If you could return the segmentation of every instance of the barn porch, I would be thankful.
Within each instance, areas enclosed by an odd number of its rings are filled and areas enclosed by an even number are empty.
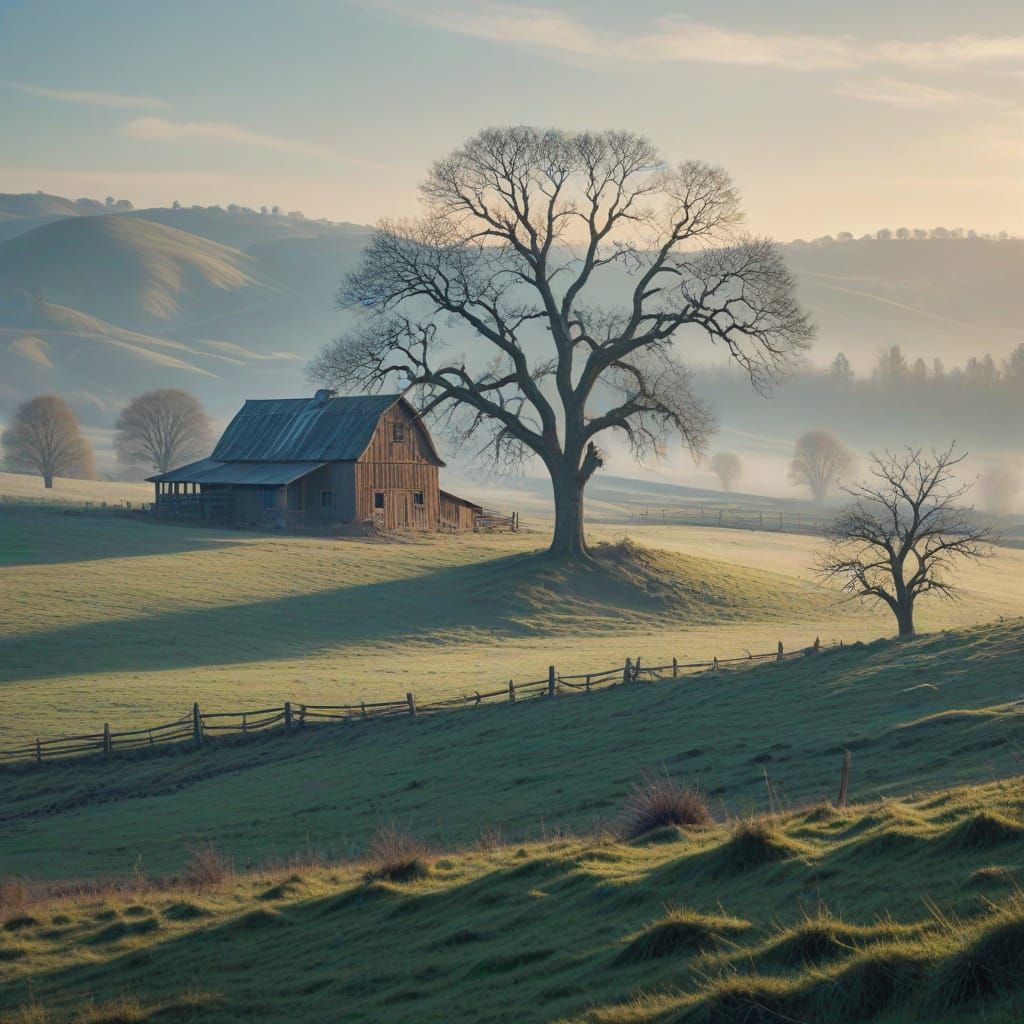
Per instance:
[[[320,515],[311,515],[308,480],[326,463],[222,463],[206,459],[150,479],[155,485],[154,511],[158,517],[199,520],[257,526],[273,529],[293,529],[320,524]]]

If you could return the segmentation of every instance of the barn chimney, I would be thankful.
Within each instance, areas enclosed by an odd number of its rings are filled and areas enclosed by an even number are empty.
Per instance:
[[[336,396],[337,392],[332,389],[323,388],[316,391],[314,397],[314,403],[319,404],[328,401]]]

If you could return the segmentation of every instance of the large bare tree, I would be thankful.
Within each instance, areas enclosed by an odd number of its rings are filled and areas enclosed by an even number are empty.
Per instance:
[[[823,430],[813,430],[805,433],[796,441],[789,472],[790,481],[795,485],[808,487],[815,502],[820,505],[854,463],[853,454],[830,432]]]
[[[411,387],[424,412],[445,419],[462,444],[476,438],[476,451],[506,468],[530,456],[541,459],[552,481],[556,513],[551,552],[571,558],[587,558],[583,532],[583,489],[604,460],[596,439],[606,431],[619,431],[637,457],[657,451],[674,432],[696,453],[704,450],[714,419],[693,391],[690,374],[678,357],[680,344],[701,336],[720,344],[748,373],[755,388],[765,389],[809,342],[813,329],[794,298],[793,281],[773,243],[743,235],[739,193],[725,171],[695,161],[669,166],[646,139],[628,132],[580,133],[513,127],[484,130],[432,168],[420,189],[425,210],[418,220],[381,222],[360,266],[339,291],[339,305],[361,312],[361,324],[320,353],[309,368],[312,379],[347,391]]]
[[[133,399],[120,414],[116,426],[116,447],[119,460],[129,466],[143,464],[150,466],[163,473],[187,460],[207,454],[211,445],[210,421],[201,404],[194,396],[180,389],[161,389],[144,393]]]
[[[871,479],[847,490],[855,500],[841,512],[830,529],[831,542],[817,569],[826,579],[838,582],[849,597],[874,599],[888,606],[896,618],[900,638],[914,636],[914,610],[917,597],[930,593],[949,598],[957,592],[949,574],[958,560],[983,558],[991,541],[989,529],[976,521],[972,509],[959,503],[972,484],[955,484],[956,469],[967,455],[955,455],[955,445],[942,452],[924,453],[921,449],[908,447],[898,454],[871,455],[870,464]]]
[[[3,433],[2,440],[6,463],[12,470],[36,473],[43,477],[45,488],[52,489],[55,476],[64,476],[88,479],[95,479],[95,461],[92,447],[82,434],[75,414],[63,399],[55,395],[35,397],[21,404],[17,409],[10,425]]]

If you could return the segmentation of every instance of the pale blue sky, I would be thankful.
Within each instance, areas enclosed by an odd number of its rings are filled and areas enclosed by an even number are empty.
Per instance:
[[[417,183],[428,164],[485,124],[525,123],[576,128],[626,127],[648,134],[670,159],[701,158],[726,165],[743,189],[752,229],[785,238],[904,225],[1024,232],[1024,13],[1019,0],[895,0],[837,4],[806,0],[778,2],[492,2],[488,0],[176,0],[0,0],[0,190],[127,197],[139,205],[182,203],[276,204],[308,214],[363,222],[415,210]]]

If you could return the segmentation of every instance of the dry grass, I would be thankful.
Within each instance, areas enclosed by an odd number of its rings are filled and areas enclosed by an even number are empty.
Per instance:
[[[210,840],[202,840],[189,847],[188,858],[183,874],[183,879],[187,885],[201,891],[222,885],[234,875],[233,861]]]
[[[681,786],[672,780],[666,773],[646,775],[641,782],[635,784],[623,811],[623,835],[627,838],[638,838],[659,829],[673,826],[686,827],[701,827],[714,823],[705,795],[697,788]]]
[[[367,880],[388,881],[399,883],[411,882],[426,876],[430,872],[431,850],[426,843],[408,831],[392,823],[378,828],[370,844],[369,852],[370,866],[366,873]]]

